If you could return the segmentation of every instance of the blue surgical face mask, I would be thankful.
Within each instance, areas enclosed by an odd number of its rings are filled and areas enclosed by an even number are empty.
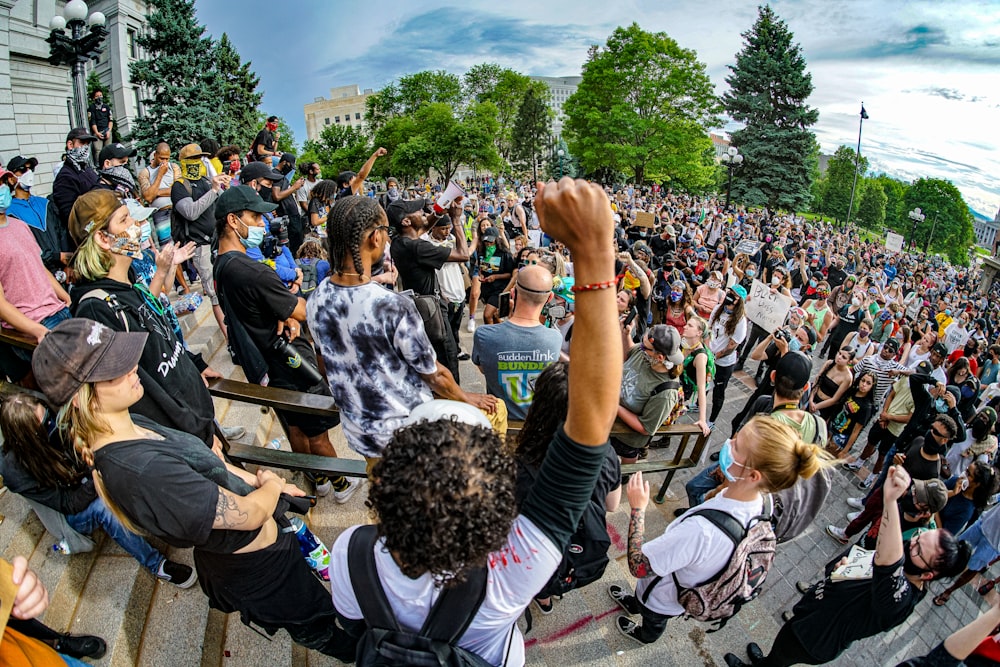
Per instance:
[[[936,412],[941,413],[946,413],[948,410],[948,406],[943,398],[936,398],[935,401],[935,408]]]
[[[248,249],[252,248],[256,248],[260,246],[264,239],[266,230],[262,225],[261,227],[247,225],[241,221],[240,221],[247,229],[248,233],[246,238],[239,237],[243,246]]]
[[[756,275],[756,271],[752,269],[749,269],[745,271],[745,275],[748,277],[752,278]]]
[[[151,236],[151,227],[150,222],[147,220],[140,223],[140,243],[145,243],[150,240]]]
[[[798,337],[793,335],[788,341],[788,347],[790,351],[799,351],[802,344]]]
[[[12,193],[8,185],[2,185],[0,188],[0,213],[5,213],[11,204],[12,202]]]
[[[727,439],[720,450],[719,455],[719,467],[723,474],[729,481],[734,482],[743,479],[743,477],[736,477],[729,472],[729,468],[735,465],[746,469],[745,465],[737,462],[733,459],[731,447],[731,439]]]

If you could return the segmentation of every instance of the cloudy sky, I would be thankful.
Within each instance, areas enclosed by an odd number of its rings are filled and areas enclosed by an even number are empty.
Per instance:
[[[727,89],[725,77],[743,43],[741,35],[756,19],[756,4],[742,0],[674,0],[662,4],[635,0],[507,1],[501,4],[471,0],[460,5],[432,0],[417,3],[383,0],[355,3],[324,0],[287,0],[283,2],[197,0],[198,17],[214,37],[226,32],[261,77],[265,110],[286,118],[300,143],[305,137],[303,105],[343,84],[377,89],[404,74],[427,69],[445,69],[458,74],[476,63],[495,62],[531,75],[563,76],[579,74],[589,45],[604,42],[614,27],[636,21],[646,30],[663,31],[703,60],[719,94]],[[1000,2],[993,0],[778,0],[771,5],[788,24],[803,49],[816,88],[809,102],[821,112],[815,131],[825,154],[842,144],[856,146],[861,101],[871,117],[863,124],[862,151],[874,169],[907,180],[925,176],[952,179],[973,208],[993,218],[1000,204],[1000,56]]]

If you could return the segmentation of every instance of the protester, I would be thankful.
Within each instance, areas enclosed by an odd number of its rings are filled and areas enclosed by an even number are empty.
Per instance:
[[[66,156],[60,169],[53,182],[52,201],[56,206],[60,221],[64,230],[68,230],[68,221],[73,205],[78,197],[96,187],[100,177],[92,166],[91,143],[97,141],[98,137],[89,133],[85,128],[74,128],[68,133],[65,144]]]

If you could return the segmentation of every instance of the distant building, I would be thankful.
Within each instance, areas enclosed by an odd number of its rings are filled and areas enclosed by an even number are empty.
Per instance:
[[[977,245],[991,249],[993,255],[996,255],[997,235],[1000,230],[1000,210],[992,221],[979,219],[978,217],[974,218],[974,231],[977,241]]]
[[[318,140],[324,128],[331,125],[342,125],[363,130],[367,98],[374,93],[372,89],[366,89],[362,92],[358,85],[349,85],[332,88],[330,92],[330,98],[316,97],[313,103],[306,104],[304,108],[307,140]]]
[[[713,133],[709,133],[712,143],[716,162],[721,161],[722,156],[727,150],[731,144],[730,138]]]
[[[577,89],[582,80],[581,76],[561,77],[550,77],[532,76],[531,80],[543,82],[548,86],[550,93],[549,105],[556,115],[553,121],[553,132],[556,137],[560,137],[565,117],[563,110],[563,104]]]
[[[51,192],[52,168],[64,154],[65,137],[72,125],[72,87],[69,67],[48,64],[49,46],[45,40],[49,34],[49,22],[57,14],[61,14],[65,3],[54,0],[0,0],[0,160],[4,165],[17,154],[36,158],[40,161],[32,193],[44,196]],[[136,40],[145,28],[147,9],[145,0],[89,0],[88,7],[91,12],[100,11],[106,15],[108,35],[102,45],[101,55],[97,63],[87,63],[88,72],[95,68],[110,94],[105,98],[111,103],[117,128],[122,135],[127,134],[134,119],[142,114],[139,90],[130,83],[128,62],[141,56]]]

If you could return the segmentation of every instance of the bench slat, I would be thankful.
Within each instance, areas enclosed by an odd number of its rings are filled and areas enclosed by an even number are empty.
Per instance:
[[[224,378],[215,378],[208,381],[209,392],[215,397],[280,409],[300,413],[324,416],[340,413],[332,397],[258,385]]]
[[[0,328],[0,341],[19,348],[33,351],[37,346],[37,342],[35,338],[14,330],[6,328]]]
[[[265,447],[249,446],[237,443],[230,443],[227,454],[230,459],[237,462],[308,472],[313,472],[331,476],[367,477],[366,460],[336,458],[276,450]]]

